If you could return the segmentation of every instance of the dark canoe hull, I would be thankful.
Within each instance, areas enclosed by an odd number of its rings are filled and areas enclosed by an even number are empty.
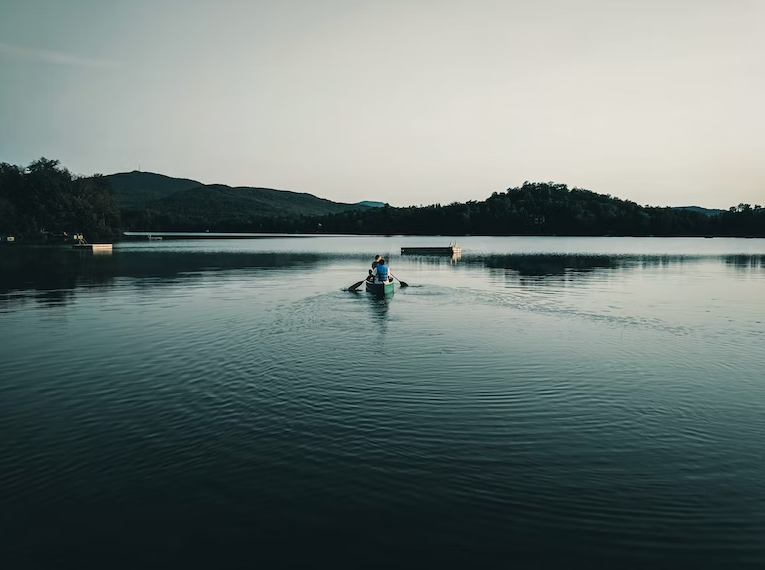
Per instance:
[[[394,283],[392,282],[381,284],[371,283],[367,281],[366,284],[366,291],[375,295],[379,297],[388,297],[394,295]]]

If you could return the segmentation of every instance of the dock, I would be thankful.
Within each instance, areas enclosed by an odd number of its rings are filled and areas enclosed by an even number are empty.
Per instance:
[[[94,243],[96,244],[89,243],[85,240],[82,234],[74,234],[73,237],[78,242],[72,245],[73,249],[81,251],[89,251],[101,253],[112,252],[112,243]]]
[[[94,244],[87,243],[83,244],[75,244],[71,247],[76,250],[97,251],[101,252],[104,251],[112,251],[112,244],[108,243],[98,244]]]
[[[401,255],[436,255],[461,256],[461,248],[455,244],[451,244],[446,247],[401,247]]]

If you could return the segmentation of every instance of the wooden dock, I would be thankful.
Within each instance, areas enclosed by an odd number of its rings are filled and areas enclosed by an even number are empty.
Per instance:
[[[73,237],[78,242],[72,245],[73,249],[81,251],[91,251],[101,253],[112,252],[112,243],[100,243],[92,244],[87,242],[84,238],[82,234],[74,234]]]
[[[83,244],[75,244],[71,247],[77,250],[92,251],[97,252],[112,251],[112,244],[108,243],[96,244],[85,243]]]
[[[461,256],[461,248],[455,244],[444,247],[401,247],[401,255],[436,255]]]

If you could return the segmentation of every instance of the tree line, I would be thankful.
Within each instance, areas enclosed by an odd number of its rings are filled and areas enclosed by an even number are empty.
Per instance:
[[[21,236],[33,240],[75,232],[83,233],[87,237],[116,236],[126,229],[137,231],[182,231],[373,234],[451,235],[690,236],[730,236],[765,237],[765,210],[760,205],[740,204],[718,215],[710,215],[686,209],[647,206],[563,184],[526,182],[521,186],[494,193],[486,200],[428,206],[361,208],[323,215],[292,213],[283,215],[259,213],[233,207],[206,214],[197,208],[184,208],[177,200],[153,202],[142,207],[120,210],[107,179],[99,175],[85,177],[73,175],[57,161],[41,158],[24,168],[0,162],[0,234]]]
[[[30,241],[53,241],[67,234],[81,233],[88,238],[119,235],[121,227],[121,217],[108,181],[100,175],[86,177],[74,175],[67,169],[61,166],[59,161],[41,158],[23,167],[0,162],[0,235],[10,235]]]
[[[712,215],[680,208],[642,206],[632,202],[578,188],[569,189],[565,184],[525,182],[522,186],[511,188],[504,192],[494,192],[487,200],[420,207],[396,208],[386,207],[373,210],[344,212],[322,217],[319,221],[324,231],[342,233],[355,231],[361,233],[476,235],[647,236],[752,236],[765,237],[765,210],[760,205],[740,204],[718,215]]]

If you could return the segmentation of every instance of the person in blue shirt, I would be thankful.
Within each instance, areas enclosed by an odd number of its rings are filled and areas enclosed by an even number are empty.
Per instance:
[[[386,262],[384,259],[380,259],[376,266],[372,271],[372,275],[375,283],[386,283],[393,280]]]

